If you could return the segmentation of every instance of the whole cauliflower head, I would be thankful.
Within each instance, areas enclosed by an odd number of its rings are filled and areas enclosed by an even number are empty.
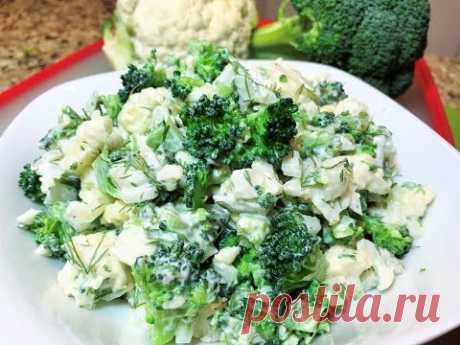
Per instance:
[[[254,0],[118,0],[117,7],[112,22],[104,28],[104,51],[113,64],[115,68],[122,68],[132,62],[142,62],[148,58],[152,49],[156,49],[158,59],[162,60],[169,55],[184,56],[191,41],[197,40],[206,41],[227,48],[233,55],[243,58],[248,57],[250,40],[252,32],[257,23],[257,12]]]

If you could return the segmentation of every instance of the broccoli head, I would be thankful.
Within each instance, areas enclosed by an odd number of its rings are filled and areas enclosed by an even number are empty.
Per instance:
[[[151,326],[152,345],[161,345],[169,343],[174,339],[177,329],[180,325],[191,331],[192,323],[204,306],[216,301],[219,287],[219,277],[213,270],[202,272],[199,266],[204,254],[196,244],[180,241],[170,245],[161,245],[155,254],[137,259],[133,269],[133,275],[136,288],[145,304],[147,321]]]
[[[386,249],[396,256],[401,257],[405,255],[412,247],[413,239],[409,234],[405,227],[396,227],[396,226],[384,223],[376,218],[367,216],[363,218],[363,226],[366,234],[370,236],[373,242],[378,246]]]
[[[151,56],[143,66],[139,67],[132,64],[128,66],[128,71],[120,77],[121,79],[123,88],[118,91],[118,95],[122,103],[126,102],[131,94],[139,92],[144,89],[150,87],[159,87],[165,85],[165,72],[161,69],[156,69],[156,54],[153,50]]]
[[[296,124],[294,114],[299,110],[291,98],[283,98],[278,101],[266,107],[255,113],[248,115],[245,122],[250,131],[250,137],[244,144],[237,147],[228,158],[233,162],[232,166],[241,167],[245,167],[249,165],[258,158],[262,158],[276,167],[279,167],[283,158],[293,151],[289,141],[297,134]]]
[[[41,184],[39,176],[36,171],[32,169],[30,164],[26,164],[23,169],[19,176],[19,180],[18,182],[19,186],[23,189],[25,196],[31,200],[38,203],[43,203],[45,198],[45,194],[41,190]]]
[[[297,13],[295,16],[285,17],[284,10],[289,0],[284,0],[280,9],[278,22],[257,30],[253,38],[253,47],[256,53],[258,49],[286,52],[282,47],[293,47],[308,60],[329,64],[346,70],[370,83],[389,95],[395,97],[401,95],[412,83],[415,61],[422,56],[426,45],[430,14],[430,5],[428,0],[410,0],[406,1],[388,0],[290,0]]]
[[[227,49],[214,46],[214,45],[202,42],[198,42],[191,45],[190,49],[192,54],[196,56],[195,72],[206,82],[210,82],[214,81],[224,68],[230,61],[230,55]]]
[[[275,211],[271,218],[271,233],[265,238],[258,251],[259,259],[266,272],[267,280],[274,282],[279,290],[290,291],[294,289],[307,286],[309,281],[315,278],[321,280],[325,271],[325,263],[322,251],[319,246],[320,241],[319,237],[312,235],[304,222],[302,213],[295,208],[289,207]]]
[[[172,78],[166,80],[165,85],[170,89],[173,96],[185,100],[191,92],[194,87],[199,87],[204,83],[200,80],[191,77],[183,76],[180,71],[176,70]]]

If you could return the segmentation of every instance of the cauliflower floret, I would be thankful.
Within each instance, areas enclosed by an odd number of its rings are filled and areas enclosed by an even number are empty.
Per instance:
[[[112,120],[108,117],[95,117],[93,119],[83,122],[78,128],[75,136],[67,140],[60,140],[60,146],[64,157],[60,163],[60,164],[64,171],[71,170],[79,174],[82,174],[93,162],[97,157],[112,132]]]
[[[133,285],[131,276],[128,267],[119,261],[111,252],[117,238],[115,232],[100,232],[95,234],[85,235],[79,235],[72,238],[73,243],[71,252],[75,260],[67,262],[62,270],[58,273],[58,284],[68,296],[74,297],[76,302],[79,306],[90,308],[94,307],[97,302],[102,301],[109,301],[117,298],[123,295],[132,289]]]
[[[78,201],[73,201],[68,204],[64,213],[64,217],[69,224],[79,231],[83,231],[89,228],[94,221],[104,212],[104,207],[94,207],[84,202]]]
[[[145,133],[148,129],[159,125],[169,117],[170,113],[167,106],[167,99],[171,98],[170,92],[165,88],[146,88],[140,92],[131,95],[123,107],[119,115],[119,123],[122,128],[126,129],[129,133],[141,134]]]
[[[361,113],[367,113],[368,109],[366,105],[353,98],[347,97],[349,98],[344,99],[338,103],[336,107],[334,112],[337,114],[348,113],[353,116],[357,116]]]
[[[103,205],[109,204],[112,200],[112,198],[98,189],[98,185],[96,179],[96,173],[94,169],[89,169],[83,176],[81,180],[81,189],[79,195],[82,201],[95,208],[101,207]]]
[[[118,193],[117,197],[125,203],[128,204],[135,203],[155,199],[158,194],[156,187],[151,182],[142,172],[131,167],[128,167],[123,164],[115,164],[110,167],[109,172],[110,177],[112,178],[118,189]]]
[[[103,224],[112,224],[119,227],[129,219],[129,206],[120,200],[117,200],[113,203],[109,204],[105,206],[104,212],[101,219]]]
[[[55,186],[56,182],[65,172],[62,166],[58,163],[63,157],[61,150],[51,150],[44,153],[37,161],[32,164],[32,169],[35,170],[40,177],[41,187],[41,191],[46,194],[49,194],[50,190]]]
[[[213,261],[230,265],[234,262],[236,258],[239,254],[241,250],[242,249],[238,246],[234,246],[230,247],[227,247],[223,248],[213,257]]]
[[[231,176],[226,180],[214,194],[215,203],[219,203],[235,211],[244,212],[263,212],[263,207],[258,204],[256,200],[258,195],[256,187],[260,187],[265,192],[270,193],[275,196],[281,195],[283,188],[272,166],[268,163],[261,161],[254,161],[250,169],[242,169],[233,171]]]
[[[286,176],[300,178],[302,175],[302,161],[300,155],[298,151],[293,151],[293,153],[283,159],[281,168],[284,175]]]
[[[269,219],[265,216],[260,214],[242,213],[238,216],[236,222],[238,234],[247,238],[248,240],[256,245],[261,243],[265,237],[270,231],[270,223]]]
[[[257,11],[253,0],[198,0],[194,1],[184,0],[157,1],[145,0],[124,0],[118,2],[117,11],[122,25],[130,28],[132,33],[132,41],[135,55],[143,61],[148,58],[152,49],[157,49],[157,55],[159,59],[164,59],[167,55],[174,54],[180,57],[184,57],[189,43],[194,40],[205,40],[220,46],[228,48],[231,53],[238,57],[247,57],[249,52],[249,45],[252,31],[257,23]],[[123,49],[116,50],[117,45],[112,44],[113,48],[106,51],[110,56],[112,60],[116,60],[117,55],[123,54]],[[111,44],[111,40],[118,39],[109,35],[107,44]]]
[[[392,180],[385,180],[383,170],[375,165],[375,159],[367,154],[360,154],[356,155],[346,156],[348,160],[352,163],[353,177],[353,184],[357,190],[367,190],[373,193],[383,195],[388,194],[391,188]]]
[[[369,211],[373,214],[381,217],[383,222],[396,225],[406,225],[411,236],[418,239],[421,235],[422,228],[419,220],[424,216],[428,207],[433,201],[435,196],[432,190],[428,187],[412,183],[406,183],[404,184],[398,184],[392,188],[385,208],[374,208]]]
[[[150,243],[143,228],[131,226],[124,229],[120,234],[115,242],[111,252],[116,258],[125,264],[130,266],[134,265],[137,258],[139,257],[153,254],[156,248],[154,244]]]
[[[380,291],[388,289],[392,284],[396,274],[403,273],[403,267],[400,261],[393,256],[390,252],[385,249],[376,247],[375,244],[365,239],[361,239],[357,244],[356,249],[351,248],[340,245],[331,246],[325,253],[325,257],[328,263],[327,277],[326,279],[329,284],[340,283],[356,284],[358,287],[367,289],[376,287]],[[372,275],[375,279],[375,284],[369,285]]]
[[[167,191],[172,191],[176,189],[178,183],[182,178],[184,173],[183,169],[180,165],[172,164],[168,164],[163,167],[158,171],[156,176],[158,181],[165,187]]]
[[[140,154],[150,169],[157,170],[161,168],[165,164],[166,160],[164,156],[156,152],[150,148],[147,144],[147,136],[137,135],[136,138],[136,143]]]

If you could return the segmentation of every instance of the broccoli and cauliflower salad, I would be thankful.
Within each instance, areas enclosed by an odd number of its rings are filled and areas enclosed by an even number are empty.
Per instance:
[[[65,106],[57,124],[40,142],[44,154],[22,170],[18,181],[26,196],[44,207],[30,210],[18,218],[19,226],[34,235],[38,254],[57,258],[65,263],[57,278],[60,288],[81,307],[94,308],[108,301],[122,298],[134,308],[143,308],[149,326],[151,344],[188,343],[196,340],[224,344],[306,344],[331,329],[328,321],[297,323],[290,320],[280,324],[267,320],[256,324],[248,335],[239,335],[249,292],[259,291],[273,296],[284,291],[294,296],[303,291],[310,293],[320,285],[355,284],[362,291],[375,288],[382,291],[390,288],[396,276],[403,272],[402,257],[411,250],[414,240],[421,235],[421,221],[434,196],[430,188],[411,182],[396,182],[397,165],[390,131],[372,121],[365,105],[347,96],[341,84],[321,77],[304,76],[278,62],[249,68],[244,66],[224,49],[203,43],[194,43],[185,58],[170,57],[159,62],[153,53],[145,65],[130,67],[121,77],[122,87],[116,94],[94,96],[81,112]]]

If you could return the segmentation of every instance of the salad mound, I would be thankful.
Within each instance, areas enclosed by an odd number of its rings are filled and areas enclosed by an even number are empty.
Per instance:
[[[434,196],[430,188],[414,183],[396,181],[397,166],[390,131],[372,121],[365,105],[347,96],[342,84],[320,76],[304,76],[278,62],[247,68],[225,50],[205,43],[193,43],[186,58],[169,58],[158,62],[153,52],[146,65],[132,66],[121,77],[122,88],[115,94],[94,96],[80,112],[66,106],[59,116],[58,124],[39,142],[44,153],[21,172],[18,183],[28,198],[44,206],[39,209],[31,209],[18,218],[19,226],[33,233],[39,254],[60,259],[66,263],[58,275],[59,286],[81,307],[92,308],[115,299],[125,299],[132,307],[144,309],[152,344],[189,343],[195,340],[225,344],[307,344],[330,329],[329,322],[309,320],[301,325],[290,321],[279,324],[267,320],[256,324],[248,335],[240,335],[246,300],[250,292],[259,291],[272,296],[284,292],[295,296],[304,291],[311,294],[319,285],[354,284],[362,291],[370,289],[387,290],[403,269],[400,259],[411,250],[414,240],[421,235],[421,221]]]

